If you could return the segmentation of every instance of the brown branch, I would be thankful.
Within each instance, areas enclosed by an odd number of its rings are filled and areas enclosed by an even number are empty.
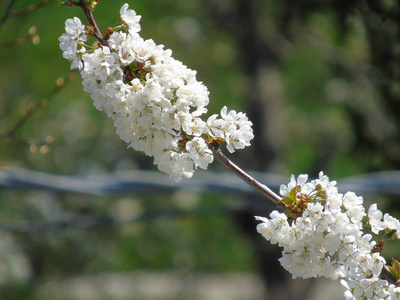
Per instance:
[[[49,99],[55,95],[68,81],[72,79],[72,72],[70,75],[64,78],[60,78],[57,80],[55,85],[53,89],[47,96],[42,99],[36,104],[28,108],[24,115],[13,124],[9,129],[2,132],[0,132],[0,139],[6,138],[9,137],[13,137],[16,131],[22,127],[31,116],[43,107],[47,105]]]
[[[37,45],[39,43],[40,39],[38,35],[36,33],[36,27],[31,27],[29,30],[27,35],[23,37],[17,39],[4,41],[0,41],[0,47],[4,47],[17,46],[22,45],[29,41],[32,41],[34,45]]]
[[[100,43],[100,44],[104,46],[108,46],[108,41],[104,39],[104,38],[96,23],[93,15],[91,10],[89,8],[86,0],[80,0],[79,3],[79,5],[83,11],[87,19],[93,28],[94,34],[94,35]]]
[[[3,16],[0,20],[0,28],[3,25],[6,20],[10,17],[12,8],[14,5],[16,1],[17,0],[10,0],[9,4],[6,10],[4,15]]]
[[[225,166],[225,168],[235,174],[245,182],[273,202],[279,209],[283,210],[285,209],[284,205],[280,201],[281,197],[275,193],[265,185],[259,182],[244,171],[235,164],[224,155],[220,149],[211,146],[210,148],[213,152],[214,156],[219,162]]]
[[[11,11],[10,16],[17,16],[32,12],[33,11],[40,8],[45,6],[51,3],[52,2],[54,2],[54,0],[50,1],[51,0],[42,0],[38,3],[34,4],[32,4],[24,8],[16,9]]]

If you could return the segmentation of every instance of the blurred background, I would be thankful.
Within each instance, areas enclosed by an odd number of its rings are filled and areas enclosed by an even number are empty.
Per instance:
[[[239,180],[225,174],[219,163],[214,163],[209,172],[197,171],[193,178],[174,185],[167,176],[156,171],[151,159],[133,151],[117,137],[111,120],[93,107],[89,95],[83,92],[78,73],[72,72],[59,47],[58,37],[63,33],[66,19],[76,16],[87,24],[79,8],[60,7],[54,0],[0,0],[0,262],[0,298],[41,300],[74,299],[280,299],[343,299],[339,283],[323,280],[294,280],[279,264],[280,251],[256,233],[254,215],[267,216],[273,208],[267,200],[247,190],[238,192]],[[198,78],[211,90],[209,114],[218,113],[223,106],[247,113],[254,126],[255,136],[252,146],[228,156],[244,169],[260,171],[258,178],[275,189],[289,181],[290,174],[308,173],[314,179],[322,169],[332,179],[353,184],[352,189],[364,197],[366,204],[376,201],[381,209],[399,217],[399,175],[393,170],[400,170],[400,4],[394,0],[297,0],[133,0],[101,0],[93,15],[102,31],[116,23],[121,5],[126,2],[142,16],[142,37],[172,49],[174,57],[198,72]],[[385,251],[386,258],[400,258],[399,245],[393,242]]]

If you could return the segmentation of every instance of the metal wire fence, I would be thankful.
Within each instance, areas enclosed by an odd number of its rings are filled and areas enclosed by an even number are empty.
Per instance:
[[[242,198],[247,200],[236,205],[229,203],[223,206],[190,210],[179,210],[145,211],[133,216],[122,219],[109,216],[76,217],[58,220],[31,222],[18,221],[14,222],[0,222],[0,229],[11,232],[33,233],[37,232],[58,230],[71,227],[85,229],[101,226],[118,225],[142,221],[166,218],[175,218],[183,216],[201,216],[213,214],[232,214],[245,211],[255,211],[261,207],[274,208],[273,203],[267,200],[259,201],[258,192],[232,174],[225,172],[198,172],[194,178],[177,183],[172,180],[166,175],[159,172],[137,170],[82,176],[58,175],[12,167],[0,170],[0,187],[3,189],[19,191],[40,190],[82,194],[92,196],[112,196],[154,194],[181,190],[199,193],[248,196]],[[342,193],[351,191],[365,198],[370,198],[387,195],[400,196],[400,171],[386,171],[364,174],[340,179],[337,186]],[[271,173],[249,172],[254,178],[267,185],[277,193],[281,184],[289,182],[289,177]],[[256,200],[249,203],[252,198]]]
[[[0,170],[0,187],[15,190],[29,190],[38,189],[59,191],[96,196],[119,195],[130,193],[135,194],[155,193],[171,190],[189,190],[204,193],[232,193],[257,194],[258,192],[248,186],[238,178],[232,174],[224,172],[197,172],[194,178],[176,183],[166,175],[159,172],[135,170],[83,176],[57,175],[13,167]],[[380,195],[400,195],[400,170],[393,170],[362,174],[337,180],[340,192],[352,191],[365,197]],[[278,192],[280,184],[285,184],[289,181],[289,177],[271,173],[255,172],[249,172],[253,177]]]

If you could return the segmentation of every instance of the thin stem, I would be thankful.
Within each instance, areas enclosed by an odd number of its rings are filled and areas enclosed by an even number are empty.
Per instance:
[[[70,81],[73,75],[71,74],[65,78],[61,78],[57,80],[55,85],[53,89],[46,97],[42,98],[39,102],[32,106],[28,108],[24,115],[11,126],[8,130],[1,132],[0,133],[0,139],[6,138],[9,137],[13,137],[16,131],[22,127],[30,117],[43,107],[47,105],[49,99],[53,97],[68,81]]]
[[[101,44],[101,45],[106,46],[108,46],[108,41],[104,39],[104,38],[96,23],[93,15],[90,9],[89,8],[86,0],[80,0],[79,2],[79,6],[80,6],[89,22],[93,28],[94,32],[94,35]]]
[[[16,10],[11,11],[10,16],[14,17],[15,16],[23,15],[24,14],[29,13],[35,10],[45,6],[49,4],[51,4],[52,1],[48,0],[43,0],[38,3],[30,5],[27,7],[19,9],[14,9]]]
[[[3,17],[1,18],[0,23],[0,27],[2,26],[7,19],[11,14],[11,10],[14,5],[16,1],[17,0],[10,0],[9,4]]]
[[[17,45],[21,45],[31,40],[35,44],[34,38],[37,37],[36,33],[36,29],[35,27],[31,27],[31,28],[26,36],[13,40],[0,41],[0,47],[8,47]]]
[[[215,158],[219,161],[219,162],[225,166],[225,168],[235,174],[245,182],[270,200],[280,209],[284,210],[284,205],[280,201],[281,197],[275,193],[265,185],[259,182],[244,171],[235,164],[224,155],[220,149],[210,146]]]

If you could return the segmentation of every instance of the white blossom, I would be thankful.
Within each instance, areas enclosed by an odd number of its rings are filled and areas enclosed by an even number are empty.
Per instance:
[[[336,183],[321,172],[318,179],[308,182],[308,175],[302,174],[296,178],[292,175],[288,185],[281,185],[280,191],[287,209],[284,214],[273,210],[269,218],[261,217],[255,217],[260,222],[257,226],[257,231],[273,244],[278,244],[282,248],[282,256],[279,260],[282,266],[296,278],[324,277],[332,279],[342,278],[341,282],[344,290],[345,299],[399,299],[400,289],[379,277],[386,262],[379,251],[375,250],[377,243],[372,239],[372,235],[363,231],[363,218],[368,214],[368,223],[373,233],[388,229],[399,231],[400,222],[386,213],[382,220],[382,212],[378,210],[376,204],[371,205],[366,215],[363,205],[363,199],[351,192],[342,195],[337,191]],[[288,220],[287,215],[291,217],[292,221]]]
[[[291,178],[289,184],[287,185],[282,184],[280,187],[280,195],[283,197],[288,196],[288,195],[292,189],[296,186],[302,186],[306,183],[308,179],[308,175],[306,174],[302,174],[298,176],[297,180],[296,180],[294,175],[291,175]]]
[[[60,48],[63,52],[63,57],[71,62],[71,69],[82,69],[83,64],[80,58],[86,52],[86,48],[84,47],[84,43],[87,39],[87,36],[83,33],[85,33],[85,26],[81,22],[79,18],[75,17],[72,19],[67,19],[65,23],[65,33],[59,37],[60,44]]]
[[[385,227],[391,230],[396,230],[396,235],[397,233],[397,236],[400,231],[400,221],[397,219],[391,216],[387,213],[384,216],[383,221],[385,225]]]
[[[124,24],[128,25],[128,30],[130,34],[134,34],[140,31],[141,29],[139,22],[140,22],[141,16],[138,16],[134,10],[129,9],[129,5],[126,3],[121,7],[120,12],[120,17]]]
[[[378,209],[377,208],[377,204],[373,203],[369,208],[368,213],[368,220],[371,227],[371,231],[378,235],[379,231],[384,230],[386,227],[384,222],[382,222],[383,213]]]
[[[154,162],[160,170],[167,173],[176,181],[191,177],[197,168],[206,169],[213,160],[213,155],[208,144],[216,140],[218,145],[225,142],[230,153],[249,145],[253,137],[252,124],[243,113],[222,108],[221,117],[214,115],[205,122],[202,118],[207,111],[209,100],[209,93],[204,84],[196,79],[196,73],[172,57],[172,51],[158,45],[152,39],[144,40],[139,34],[141,17],[125,3],[120,10],[120,19],[121,25],[116,27],[108,39],[108,45],[86,52],[83,43],[86,39],[84,27],[78,17],[66,21],[66,33],[59,38],[64,57],[72,62],[72,66],[80,69],[83,82],[83,89],[90,94],[95,108],[106,112],[109,117],[113,119],[117,134],[134,149],[154,158]]]

